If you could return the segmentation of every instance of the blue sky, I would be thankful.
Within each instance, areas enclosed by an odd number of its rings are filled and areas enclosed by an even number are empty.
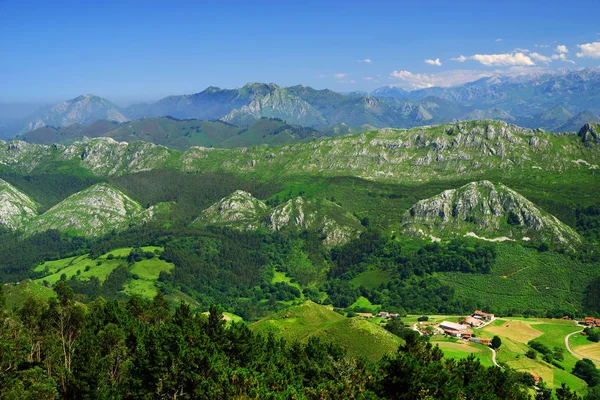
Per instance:
[[[459,83],[494,73],[512,74],[568,67],[600,66],[600,25],[593,23],[600,11],[599,1],[421,1],[233,1],[103,1],[43,2],[0,0],[0,102],[55,101],[71,98],[83,93],[94,93],[122,104],[142,100],[154,100],[167,95],[199,92],[208,86],[237,87],[251,81],[272,82],[282,85],[300,84],[343,91],[368,90],[391,84],[410,89]]]

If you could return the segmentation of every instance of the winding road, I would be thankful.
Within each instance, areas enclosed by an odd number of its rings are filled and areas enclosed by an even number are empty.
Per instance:
[[[498,367],[502,368],[496,361],[496,350],[491,347],[487,347],[491,350],[492,354],[492,360],[494,365]]]
[[[570,347],[569,342],[569,338],[573,335],[579,333],[580,333],[584,330],[582,328],[582,330],[570,333],[565,338],[565,346],[569,353],[575,357],[579,359],[582,359],[583,357],[575,353]]]
[[[584,330],[580,330],[569,334],[565,337],[565,346],[570,354],[579,359],[587,358],[600,365],[600,360],[590,357],[586,357],[582,356],[577,353],[574,352],[570,347],[569,342],[569,338],[573,335],[579,333],[580,333]]]

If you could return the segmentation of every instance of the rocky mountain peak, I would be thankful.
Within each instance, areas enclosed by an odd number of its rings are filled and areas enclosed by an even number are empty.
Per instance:
[[[243,229],[255,230],[259,227],[267,210],[265,203],[253,197],[250,193],[241,190],[240,189],[225,197],[202,212],[202,213],[192,224],[220,224],[231,225]]]
[[[596,123],[587,123],[579,130],[578,135],[582,140],[584,142],[596,142],[600,141],[600,124]]]
[[[422,200],[411,207],[402,217],[403,231],[430,238],[461,236],[471,236],[486,240],[495,241],[511,240],[516,241],[547,241],[565,243],[575,243],[581,241],[575,231],[516,192],[502,184],[496,184],[485,180],[470,183],[456,189],[447,190],[434,197]]]

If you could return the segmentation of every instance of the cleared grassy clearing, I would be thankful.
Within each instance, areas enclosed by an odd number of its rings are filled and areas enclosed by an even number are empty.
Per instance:
[[[531,325],[522,321],[502,321],[500,325],[491,324],[482,329],[492,334],[507,338],[518,342],[525,343],[542,335],[542,332],[531,327]]]
[[[362,296],[361,296],[348,308],[352,309],[356,308],[367,309],[371,310],[373,312],[380,308],[382,306],[378,304],[373,304],[366,298]]]
[[[493,364],[490,350],[484,346],[472,343],[468,343],[463,341],[450,342],[442,341],[433,341],[432,344],[438,345],[443,352],[446,358],[465,358],[472,354],[474,354],[484,366],[492,366]]]
[[[251,330],[264,333],[271,331],[289,340],[305,341],[312,336],[316,336],[326,341],[338,342],[352,356],[364,356],[373,360],[379,360],[384,354],[396,352],[403,340],[387,331],[377,324],[372,323],[359,317],[349,318],[343,316],[326,307],[308,301],[300,305],[275,314],[250,325]]]
[[[373,269],[361,273],[354,278],[350,281],[354,286],[358,287],[363,286],[369,289],[373,289],[378,287],[382,284],[390,280],[393,275],[389,272],[385,271],[381,271],[377,269]]]
[[[49,274],[36,280],[38,282],[46,281],[51,284],[56,283],[64,273],[69,280],[72,276],[77,276],[77,279],[86,280],[94,276],[98,277],[99,281],[103,283],[107,276],[118,266],[122,264],[127,265],[127,260],[123,259],[131,252],[132,248],[121,248],[109,252],[95,259],[90,259],[88,255],[85,255],[46,262],[39,265],[33,270],[36,272],[43,272]],[[141,248],[147,252],[162,251],[162,248],[151,246]],[[157,259],[151,260],[144,260],[140,262],[151,261],[155,261],[155,265],[159,263],[167,264]],[[144,265],[150,269],[151,263]],[[144,269],[140,269],[140,273],[145,273]],[[113,257],[109,259],[111,253]],[[158,279],[158,275],[154,279]]]

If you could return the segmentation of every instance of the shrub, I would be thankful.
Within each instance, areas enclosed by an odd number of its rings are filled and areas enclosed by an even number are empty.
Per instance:
[[[537,354],[533,349],[529,349],[525,354],[525,356],[531,359],[536,359],[537,355]]]

